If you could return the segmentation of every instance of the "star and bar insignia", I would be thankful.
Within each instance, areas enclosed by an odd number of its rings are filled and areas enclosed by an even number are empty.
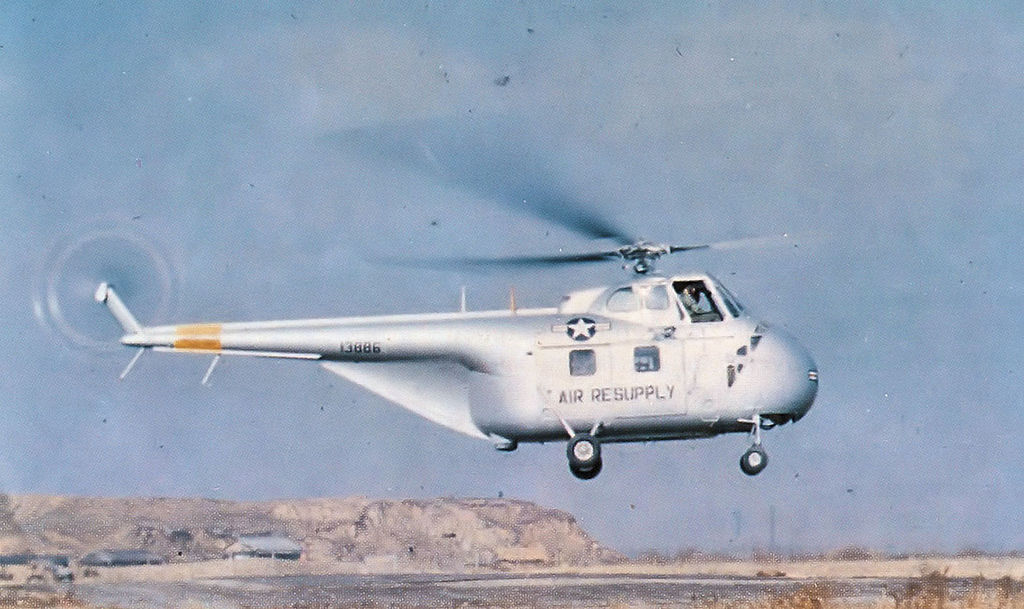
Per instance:
[[[554,332],[565,332],[572,339],[578,341],[586,341],[593,337],[597,331],[610,329],[610,323],[599,323],[589,318],[583,317],[574,317],[563,325],[552,325],[551,330]]]

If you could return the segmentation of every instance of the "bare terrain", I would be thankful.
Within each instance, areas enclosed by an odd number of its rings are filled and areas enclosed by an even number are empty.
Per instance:
[[[763,559],[630,560],[592,540],[567,513],[511,499],[384,500],[355,498],[238,502],[201,499],[108,498],[0,495],[0,555],[57,554],[69,557],[73,581],[60,581],[44,559],[4,565],[0,571],[0,607],[111,607],[153,609],[209,607],[218,609],[467,607],[644,608],[747,609],[1024,609],[1024,558],[920,556],[898,559],[864,556],[809,560]],[[301,560],[225,559],[225,553],[239,535],[285,535],[303,547]],[[111,567],[85,566],[79,561],[86,553],[105,548],[146,550],[165,558],[166,564]]]
[[[624,557],[598,544],[581,529],[570,514],[523,501],[500,499],[379,500],[359,497],[245,502],[183,498],[110,498],[25,495],[0,495],[0,554],[62,554],[77,559],[92,551],[108,548],[148,550],[175,564],[222,560],[226,549],[241,535],[273,534],[286,536],[302,545],[303,557],[299,569],[310,572],[338,562],[343,570],[458,570],[486,565],[527,563],[583,566],[620,561]]]
[[[763,577],[757,578],[654,575],[562,574],[457,574],[323,575],[215,578],[180,582],[98,582],[54,586],[5,588],[0,593],[0,608],[45,606],[96,607],[118,607],[138,609],[193,608],[237,609],[318,608],[480,608],[515,609],[523,608],[624,609],[629,608],[752,609],[1024,609],[1024,593],[1020,579],[953,578],[938,571],[909,578],[857,578],[835,579]]]

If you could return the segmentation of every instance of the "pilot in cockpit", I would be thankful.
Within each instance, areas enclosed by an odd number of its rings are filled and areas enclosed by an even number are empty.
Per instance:
[[[702,282],[690,282],[685,285],[679,294],[682,303],[688,314],[693,321],[720,321],[721,317],[711,298],[710,294]]]

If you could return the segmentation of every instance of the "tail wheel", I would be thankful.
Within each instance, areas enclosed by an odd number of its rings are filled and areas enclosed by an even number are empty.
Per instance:
[[[762,471],[766,466],[768,462],[768,457],[765,451],[758,445],[754,445],[741,456],[740,463],[741,470],[746,474],[752,476],[756,475]]]
[[[573,436],[567,446],[567,455],[571,472],[579,479],[592,479],[600,472],[602,465],[600,450],[600,443],[590,434],[583,433]]]

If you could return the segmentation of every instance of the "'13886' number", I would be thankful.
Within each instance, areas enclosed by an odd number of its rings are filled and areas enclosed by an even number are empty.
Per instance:
[[[341,342],[341,352],[344,353],[367,354],[374,354],[381,353],[382,350],[379,342]]]

